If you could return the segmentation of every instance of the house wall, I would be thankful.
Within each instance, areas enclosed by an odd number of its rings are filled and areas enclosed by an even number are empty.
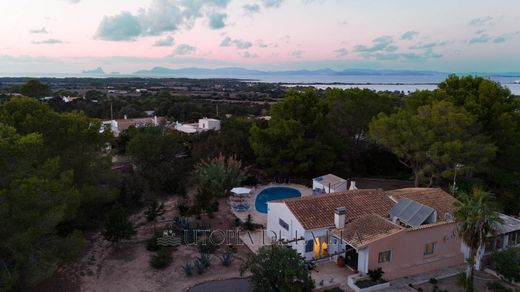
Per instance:
[[[325,193],[332,193],[336,192],[345,191],[347,190],[347,183],[346,181],[343,183],[335,187],[330,187],[330,190],[328,184],[323,184],[315,180],[313,180],[313,185],[312,189],[318,189],[325,190]]]
[[[284,203],[280,202],[268,202],[267,229],[266,233],[269,238],[273,238],[274,237],[277,241],[281,238],[285,240],[291,240],[307,236],[305,230],[289,209]],[[305,241],[291,242],[291,246],[303,256],[305,253]],[[289,231],[280,225],[280,219],[287,223]]]
[[[401,277],[448,267],[455,265],[464,263],[464,256],[461,250],[461,241],[456,235],[455,231],[456,225],[452,223],[423,228],[416,230],[406,229],[400,232],[372,243],[368,244],[368,269],[375,269],[381,266],[385,272],[384,278],[389,280]],[[379,253],[388,250],[392,251],[391,261],[384,263],[378,263],[378,257]],[[433,242],[436,243],[433,255],[424,255],[425,244]]]

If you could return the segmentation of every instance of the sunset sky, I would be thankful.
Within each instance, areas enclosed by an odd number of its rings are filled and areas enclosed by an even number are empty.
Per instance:
[[[107,72],[117,71],[123,73],[160,66],[169,68],[196,67],[210,68],[236,66],[255,69],[278,70],[333,68],[337,70],[353,68],[434,70],[448,72],[503,72],[520,71],[520,1],[514,0],[296,0],[261,0],[253,1],[231,0],[18,0],[0,2],[0,40],[0,75],[40,73],[76,73],[101,66]]]

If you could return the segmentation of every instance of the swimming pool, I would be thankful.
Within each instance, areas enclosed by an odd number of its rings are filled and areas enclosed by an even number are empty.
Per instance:
[[[255,205],[257,211],[263,213],[267,213],[267,201],[279,200],[297,197],[301,197],[301,192],[296,189],[288,187],[270,187],[263,190],[258,194],[256,198]]]

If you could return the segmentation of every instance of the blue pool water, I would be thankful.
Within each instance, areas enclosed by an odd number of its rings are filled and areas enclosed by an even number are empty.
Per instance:
[[[256,198],[255,205],[257,211],[263,213],[267,213],[267,201],[279,200],[297,197],[301,197],[301,192],[296,189],[291,188],[287,187],[271,187],[263,190],[258,194]]]

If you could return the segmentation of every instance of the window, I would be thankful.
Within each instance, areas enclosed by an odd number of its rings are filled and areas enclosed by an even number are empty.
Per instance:
[[[434,254],[435,250],[435,248],[436,242],[431,242],[433,243],[427,243],[426,246],[425,244],[424,255],[430,255]]]
[[[313,252],[314,244],[314,240],[310,239],[312,240],[308,240],[306,243],[305,252]]]
[[[392,261],[391,260],[391,250],[387,250],[389,251],[380,252],[378,256],[378,263],[383,263]]]
[[[279,217],[279,222],[280,226],[282,226],[285,230],[289,231],[289,226],[285,221],[280,218]]]

